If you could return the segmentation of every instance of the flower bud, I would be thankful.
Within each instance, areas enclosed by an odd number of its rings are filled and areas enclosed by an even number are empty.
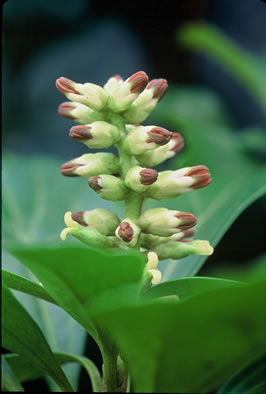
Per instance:
[[[108,95],[109,96],[113,95],[119,88],[123,83],[123,79],[122,77],[118,75],[114,75],[113,77],[109,78],[105,85],[103,87],[105,91]]]
[[[88,124],[95,121],[99,120],[103,120],[103,114],[99,112],[94,110],[83,104],[81,104],[77,102],[64,102],[59,105],[58,109],[58,113],[62,116],[69,119],[73,120],[78,123],[83,124]]]
[[[128,123],[136,123],[144,121],[149,115],[155,107],[156,105],[162,98],[166,92],[168,87],[168,82],[164,79],[154,79],[148,83],[144,90],[134,101],[125,112],[123,115],[125,119]]]
[[[161,280],[162,275],[160,271],[157,269],[158,263],[158,257],[156,253],[152,251],[149,251],[147,255],[147,262],[146,269],[152,276],[151,284],[158,284]]]
[[[104,89],[97,85],[90,83],[83,83],[85,84],[77,83],[64,77],[61,77],[56,80],[56,86],[59,91],[66,96],[69,100],[83,104],[95,110],[100,110],[104,108],[108,97]]]
[[[145,195],[145,197],[149,197],[157,200],[168,199],[176,197],[181,194],[207,185],[212,181],[209,171],[207,167],[202,165],[191,167],[187,167],[174,171],[164,171],[159,173],[157,181],[155,184],[150,186]]]
[[[110,109],[114,112],[122,112],[126,110],[129,106],[138,96],[144,89],[148,82],[148,77],[146,73],[142,71],[139,71],[131,76],[125,81],[118,80],[114,77],[116,81],[112,80],[107,82],[108,86],[105,86],[105,90],[109,91],[108,105]]]
[[[63,164],[60,168],[62,175],[70,177],[98,175],[104,173],[108,174],[119,173],[119,163],[118,159],[115,155],[111,153],[99,152],[100,153],[84,154],[79,157],[69,161]]]
[[[210,255],[213,253],[213,249],[208,241],[202,240],[196,240],[189,242],[172,242],[162,243],[154,247],[154,250],[157,254],[160,260],[162,260],[170,258],[175,259],[179,259],[183,258],[192,254],[201,255]]]
[[[147,188],[157,180],[158,175],[157,171],[153,169],[143,168],[139,166],[135,166],[130,169],[127,174],[125,179],[125,183],[127,187],[137,192],[143,192],[147,190]]]
[[[196,219],[194,215],[190,213],[183,212],[175,210],[169,210],[166,208],[155,208],[146,210],[138,219],[138,224],[143,232],[157,235],[162,236],[169,236],[177,232],[193,227],[196,223]]]
[[[194,230],[176,230],[178,231],[170,236],[160,236],[152,234],[141,233],[141,246],[147,249],[152,249],[159,244],[164,243],[180,241],[181,242],[188,242],[187,238],[191,238],[194,234]]]
[[[148,150],[152,150],[157,148],[168,143],[173,133],[161,127],[151,126],[139,126],[132,129],[124,140],[123,147],[127,153],[134,155],[138,155],[142,154]]]
[[[71,234],[82,242],[93,247],[100,248],[111,248],[115,247],[114,241],[101,233],[94,228],[89,227],[85,227],[81,225],[72,219],[72,215],[71,212],[66,212],[64,219],[67,227],[61,232],[60,236],[62,240],[66,240],[67,234]]]
[[[87,146],[91,148],[107,148],[111,146],[118,141],[120,137],[120,133],[117,128],[111,124],[103,121],[97,121],[87,125],[80,125],[72,127],[69,134],[71,138],[83,142]]]
[[[142,154],[141,154],[136,157],[139,162],[142,166],[147,166],[152,167],[157,165],[174,156],[175,156],[176,152],[177,152],[182,149],[184,145],[184,141],[182,136],[178,133],[172,133],[172,137],[168,143],[153,150],[147,151],[146,151]]]
[[[135,246],[138,241],[138,240],[140,233],[140,229],[131,219],[127,218],[125,218],[120,224],[117,228],[115,232],[117,238],[124,244],[128,246]]]
[[[110,175],[102,174],[98,176],[93,176],[89,179],[88,183],[91,188],[98,193],[100,197],[106,200],[116,201],[121,200],[125,198],[129,191],[122,180],[120,178]]]
[[[114,235],[116,229],[120,222],[119,218],[112,212],[102,208],[98,208],[93,210],[87,211],[80,211],[71,213],[71,218],[80,225],[84,227],[88,227],[93,228],[105,235]]]

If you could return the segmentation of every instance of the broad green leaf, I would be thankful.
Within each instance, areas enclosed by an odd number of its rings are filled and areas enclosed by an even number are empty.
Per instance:
[[[208,166],[212,175],[212,183],[205,188],[186,193],[172,200],[164,201],[148,200],[145,204],[145,208],[165,206],[169,208],[193,213],[197,218],[198,222],[195,228],[195,239],[208,239],[214,248],[237,217],[253,202],[265,194],[266,190],[265,176],[266,172],[266,166],[248,156],[242,139],[238,138],[238,135],[228,128],[222,126],[202,124],[190,119],[186,119],[183,124],[182,134],[185,140],[185,152],[170,162],[171,169],[177,169],[188,166],[203,164]],[[167,280],[195,275],[206,260],[206,256],[193,256],[177,261],[169,260],[161,263],[160,268],[163,273],[163,281]],[[179,130],[178,111],[174,111],[180,97],[174,95],[174,88],[170,97],[165,96],[156,113],[157,121],[167,124],[173,130]]]
[[[189,24],[185,26],[177,31],[177,42],[189,48],[211,56],[228,70],[237,79],[247,88],[257,101],[265,113],[266,111],[266,97],[265,88],[266,84],[265,69],[260,61],[228,38],[225,34],[216,27],[206,23],[199,23],[195,24]]]
[[[3,387],[6,391],[16,392],[20,391],[21,392],[25,391],[17,379],[12,370],[6,361],[3,355],[1,355],[1,386],[2,390],[0,391],[3,391]]]
[[[42,286],[32,281],[21,276],[5,270],[6,269],[1,269],[2,275],[2,279],[4,284],[11,289],[17,290],[25,293],[42,299],[52,303],[56,303],[55,302],[44,289]]]
[[[242,286],[233,285],[197,295],[176,303],[161,303],[155,300],[146,304],[126,306],[120,309],[97,315],[96,320],[108,329],[121,350],[121,354],[127,365],[132,379],[134,392],[206,393],[214,390],[232,375],[235,371],[256,358],[260,357],[266,347],[265,328],[265,300],[264,295],[266,280]]]
[[[139,295],[144,266],[144,258],[138,254],[131,251],[123,251],[105,252],[82,245],[76,246],[62,243],[61,247],[44,246],[31,248],[24,247],[12,249],[12,253],[39,278],[44,288],[60,306],[84,327],[97,341],[98,335],[90,315],[96,310],[107,310],[136,301]]]
[[[21,382],[32,380],[39,378],[43,376],[43,372],[30,362],[24,358],[17,354],[5,354],[5,359],[12,369],[17,379]],[[86,357],[82,356],[78,356],[74,354],[64,353],[54,353],[54,357],[60,365],[67,363],[79,363],[83,367],[84,367],[90,378],[92,384],[93,390],[97,392],[101,391],[101,386],[102,382],[100,373],[94,363]]]
[[[164,282],[156,286],[154,286],[144,294],[144,299],[163,297],[173,295],[177,295],[179,298],[181,300],[204,293],[220,288],[226,288],[235,285],[243,286],[244,283],[231,280],[227,280],[218,278],[198,277],[194,277],[182,278],[170,281]]]
[[[84,352],[86,336],[86,331],[68,314],[58,306],[45,301],[39,298],[14,290],[14,292],[17,298],[31,315],[40,327],[49,345],[54,352],[61,352],[65,351],[69,353],[74,353],[81,356]],[[28,269],[12,256],[4,251],[3,254],[3,267],[23,277],[35,282],[38,287],[39,282],[33,274]],[[80,368],[78,364],[72,366],[69,365],[63,366],[63,369],[75,390],[78,384],[78,379]],[[58,387],[55,387],[55,383],[50,379],[48,383],[50,387],[51,391],[58,391]]]
[[[63,391],[74,391],[67,379],[63,371],[58,364],[53,355],[40,329],[28,313],[16,299],[8,288],[3,283],[2,290],[2,307],[3,317],[2,332],[3,346],[7,349],[23,356],[35,364],[52,378],[61,389]]]
[[[264,394],[266,390],[266,358],[265,356],[249,365],[237,373],[228,381],[222,386],[218,392],[218,394],[236,394],[240,393],[257,394]]]

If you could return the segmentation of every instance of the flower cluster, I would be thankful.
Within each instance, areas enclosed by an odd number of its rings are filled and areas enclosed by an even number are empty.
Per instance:
[[[122,220],[113,213],[105,209],[94,209],[90,211],[68,212],[64,215],[66,227],[60,234],[63,241],[69,233],[88,245],[101,248],[134,248],[147,256],[147,276],[152,283],[159,283],[162,275],[157,268],[159,260],[170,258],[179,259],[192,254],[210,255],[213,251],[208,241],[188,241],[195,234],[191,228],[197,223],[194,214],[163,208],[149,209],[141,213],[143,203],[146,198],[160,200],[174,198],[182,194],[208,185],[212,181],[208,168],[203,165],[183,168],[173,171],[163,171],[158,173],[153,167],[172,157],[183,148],[184,142],[180,133],[170,131],[154,125],[144,126],[140,124],[146,119],[167,91],[168,85],[166,79],[154,79],[150,81],[146,73],[141,70],[124,80],[118,74],[110,78],[103,87],[90,83],[81,84],[63,77],[56,80],[56,88],[71,101],[62,103],[58,109],[59,114],[78,123],[70,129],[69,136],[91,148],[108,148],[115,145],[118,155],[106,152],[84,154],[63,164],[60,169],[62,174],[69,177],[87,177],[89,186],[103,199],[112,201],[125,200],[125,216]]]

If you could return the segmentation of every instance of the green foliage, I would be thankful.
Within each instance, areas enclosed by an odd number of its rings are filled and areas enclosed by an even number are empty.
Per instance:
[[[41,370],[34,364],[17,354],[11,353],[4,356],[4,360],[5,364],[9,365],[11,369],[15,375],[15,378],[22,382],[39,378],[43,376],[43,371]],[[94,391],[98,392],[101,388],[101,378],[98,370],[92,361],[87,358],[83,356],[78,356],[74,354],[64,353],[53,353],[54,356],[57,362],[61,365],[67,363],[71,363],[76,362],[80,364],[86,371],[90,377],[92,385]]]
[[[217,61],[247,88],[261,107],[261,108],[266,114],[266,98],[265,89],[266,83],[265,72],[262,63],[255,56],[241,48],[227,37],[224,33],[214,26],[206,23],[199,23],[197,24],[189,24],[176,32],[177,42],[186,47],[208,55],[212,57]]]
[[[23,387],[21,385],[17,379],[9,365],[6,361],[4,357],[5,356],[1,356],[1,374],[2,390],[0,391],[24,391]]]
[[[266,359],[264,355],[263,357],[250,364],[246,367],[241,370],[237,373],[222,386],[218,392],[218,394],[236,394],[240,393],[251,394],[264,394],[266,390],[266,374],[265,376],[266,368]]]
[[[265,347],[265,318],[263,293],[265,289],[265,279],[243,286],[233,284],[225,288],[216,289],[178,302],[164,303],[155,300],[149,304],[128,306],[108,313],[103,313],[97,317],[98,321],[108,329],[121,350],[122,356],[126,361],[132,378],[134,392],[159,392],[206,393],[215,389],[239,367],[259,356]]]
[[[51,350],[38,326],[5,285],[2,285],[2,294],[3,302],[2,307],[3,319],[2,330],[3,346],[9,350],[16,352],[35,363],[39,368],[52,377],[54,381],[58,384],[62,391],[74,391],[54,357]]]

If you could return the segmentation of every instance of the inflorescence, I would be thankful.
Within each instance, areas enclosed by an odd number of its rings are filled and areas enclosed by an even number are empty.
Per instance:
[[[63,77],[56,80],[56,88],[70,100],[61,104],[58,109],[59,114],[80,124],[71,128],[69,135],[73,139],[81,142],[90,148],[108,148],[115,145],[118,155],[109,152],[89,153],[73,159],[62,165],[60,169],[63,175],[69,177],[87,177],[89,186],[103,199],[114,201],[125,200],[125,216],[122,220],[115,214],[105,209],[97,208],[89,211],[69,212],[65,213],[65,223],[67,227],[61,233],[61,239],[65,240],[68,232],[90,246],[107,249],[114,248],[134,248],[147,256],[146,272],[152,283],[157,284],[161,279],[161,272],[157,269],[158,261],[170,258],[179,259],[192,254],[212,255],[213,249],[207,240],[188,240],[195,234],[191,228],[197,223],[194,214],[165,208],[149,209],[142,213],[141,211],[144,200],[148,198],[159,200],[174,198],[182,194],[208,185],[212,181],[208,168],[203,165],[182,168],[174,171],[169,170],[158,173],[153,167],[176,155],[184,146],[183,138],[179,133],[170,131],[158,126],[144,126],[140,124],[146,119],[166,93],[169,83],[164,79],[154,79],[150,81],[146,73],[140,70],[124,81],[118,74],[110,78],[103,87],[90,83],[81,84]]]

